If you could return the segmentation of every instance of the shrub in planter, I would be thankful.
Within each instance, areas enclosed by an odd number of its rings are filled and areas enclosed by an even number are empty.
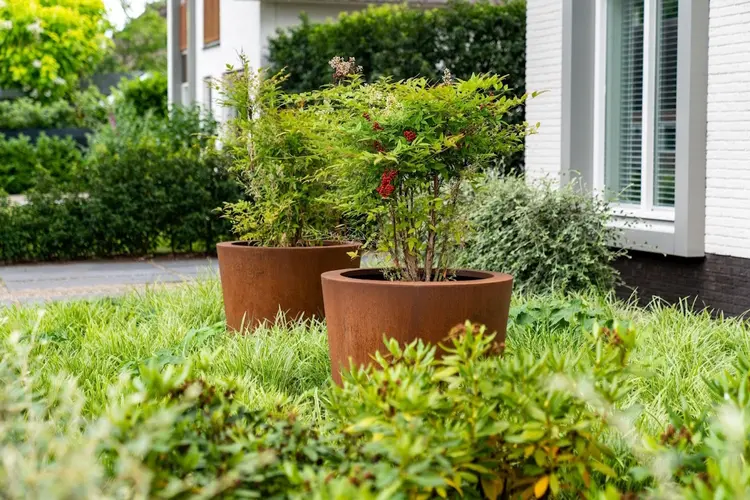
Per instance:
[[[279,88],[282,77],[253,72],[243,56],[241,70],[230,73],[222,88],[226,103],[237,111],[237,116],[229,125],[224,146],[234,155],[234,172],[246,191],[247,200],[225,204],[225,214],[241,241],[219,244],[218,251],[221,278],[228,326],[235,330],[275,318],[280,309],[293,317],[321,315],[323,308],[319,274],[326,271],[360,264],[347,254],[359,248],[355,243],[335,243],[339,238],[335,231],[340,222],[340,213],[326,196],[332,186],[320,175],[327,164],[327,156],[313,147],[312,138],[321,127],[320,118],[315,109],[306,109],[298,97],[284,94]]]
[[[326,273],[323,280],[329,338],[335,378],[340,365],[350,357],[364,363],[379,346],[383,333],[405,342],[421,337],[434,341],[431,335],[464,320],[478,321],[504,336],[511,291],[511,276],[484,272],[455,271],[448,267],[460,240],[466,235],[466,225],[462,215],[465,188],[478,181],[496,156],[518,150],[530,129],[526,124],[508,125],[503,116],[524,103],[527,96],[514,97],[498,75],[476,75],[466,80],[454,80],[447,71],[443,82],[433,86],[425,78],[395,82],[384,80],[364,86],[358,76],[351,76],[353,61],[336,58],[330,62],[341,85],[304,97],[319,103],[320,113],[330,112],[338,121],[322,138],[323,146],[336,150],[333,171],[341,185],[339,197],[347,211],[366,214],[377,223],[373,239],[380,251],[388,253],[395,267],[391,269]]]
[[[505,272],[513,275],[517,290],[538,293],[559,289],[570,291],[583,291],[591,288],[605,292],[611,290],[616,282],[618,273],[610,264],[621,254],[609,246],[618,237],[618,230],[608,225],[612,217],[607,203],[579,192],[574,184],[557,189],[547,184],[530,185],[520,178],[510,177],[502,179],[493,179],[484,185],[470,205],[469,220],[472,229],[467,236],[464,249],[458,255],[458,265],[470,268]]]

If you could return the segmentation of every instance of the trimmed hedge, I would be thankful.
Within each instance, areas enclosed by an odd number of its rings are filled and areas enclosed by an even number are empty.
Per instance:
[[[510,0],[501,4],[454,2],[443,8],[427,10],[409,8],[403,5],[371,6],[362,11],[341,15],[336,23],[313,24],[303,15],[301,25],[279,32],[269,43],[269,64],[272,72],[284,70],[289,74],[283,89],[296,92],[309,91],[332,82],[328,61],[335,56],[354,57],[363,70],[364,77],[370,81],[386,76],[397,80],[421,75],[438,82],[446,68],[457,78],[465,79],[476,73],[493,73],[507,76],[506,83],[517,94],[525,93],[525,28],[526,0]],[[504,170],[520,172],[523,168],[523,153],[519,152],[498,162]],[[524,118],[523,108],[507,116],[510,123],[520,123]]]
[[[0,191],[5,191],[11,194],[23,193],[37,185],[39,177],[48,177],[64,184],[69,183],[82,160],[82,152],[75,140],[70,137],[49,136],[42,132],[33,142],[28,136],[22,134],[16,137],[7,137],[0,133]]]
[[[403,5],[370,6],[366,10],[341,15],[336,23],[312,24],[305,15],[300,25],[281,31],[269,43],[269,62],[272,69],[278,71],[285,68],[290,75],[284,84],[288,91],[309,91],[331,83],[331,69],[327,62],[335,56],[355,57],[366,78],[371,81],[383,76],[399,79],[417,76],[424,76],[437,80],[441,79],[443,69],[448,68],[457,78],[467,78],[473,73],[494,73],[508,76],[507,84],[516,92],[525,90],[525,25],[526,7],[525,0],[510,0],[502,4],[454,2],[445,8],[427,10],[411,9]]]
[[[12,205],[8,199],[0,200],[0,261],[38,261],[120,255],[144,255],[165,247],[175,251],[212,250],[215,243],[229,233],[228,225],[215,211],[223,202],[240,197],[239,188],[229,178],[227,156],[213,147],[214,121],[201,117],[198,110],[177,108],[166,120],[149,115],[143,116],[131,110],[120,114],[115,128],[104,126],[94,137],[80,172],[66,189],[54,182],[41,184],[25,205]]]

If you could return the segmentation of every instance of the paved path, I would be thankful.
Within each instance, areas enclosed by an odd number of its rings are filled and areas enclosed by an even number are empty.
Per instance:
[[[176,283],[192,280],[198,277],[216,275],[219,266],[214,258],[195,258],[193,259],[165,259],[122,261],[101,261],[28,265],[0,266],[0,306],[17,303],[40,302],[48,300],[62,300],[115,295],[150,284],[163,283]]]

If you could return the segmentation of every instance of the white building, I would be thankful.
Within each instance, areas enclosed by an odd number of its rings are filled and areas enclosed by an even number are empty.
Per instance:
[[[222,111],[218,109],[217,102],[218,97],[208,84],[211,79],[221,78],[226,71],[227,64],[239,65],[238,53],[245,53],[252,67],[257,68],[263,66],[267,57],[268,38],[274,35],[277,29],[298,25],[300,13],[305,12],[311,20],[321,22],[327,19],[336,19],[341,12],[357,10],[366,6],[366,2],[327,1],[321,0],[291,2],[274,0],[168,0],[167,20],[168,24],[168,55],[169,103],[197,103],[213,111],[217,119],[222,119]]]
[[[527,89],[549,91],[527,103],[527,120],[541,123],[539,133],[526,139],[526,167],[529,178],[545,177],[564,182],[578,174],[593,192],[619,192],[627,247],[641,251],[631,261],[619,263],[627,283],[671,300],[685,296],[697,297],[707,304],[736,314],[750,309],[750,0],[527,0]]]

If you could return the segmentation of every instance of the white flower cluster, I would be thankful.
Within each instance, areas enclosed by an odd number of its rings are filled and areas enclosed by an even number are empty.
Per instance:
[[[26,26],[26,29],[33,34],[38,35],[42,33],[44,31],[41,25],[41,24],[40,20],[36,20],[35,22],[30,24]]]

